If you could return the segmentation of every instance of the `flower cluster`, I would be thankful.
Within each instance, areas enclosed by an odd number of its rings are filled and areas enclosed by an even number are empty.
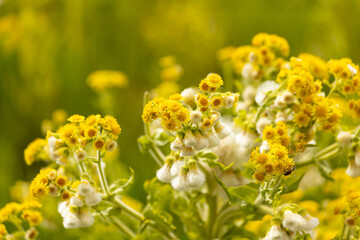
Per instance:
[[[334,208],[334,214],[339,215],[343,215],[345,222],[346,225],[350,228],[358,227],[360,226],[360,222],[359,218],[360,214],[360,192],[357,190],[351,190],[353,191],[348,191],[345,195]]]
[[[267,234],[264,240],[268,240],[281,239],[288,240],[292,239],[297,234],[310,233],[319,223],[319,219],[312,217],[303,209],[299,208],[297,206],[290,209],[286,208],[282,209],[279,213],[279,218],[274,217],[273,225]]]
[[[293,159],[288,156],[289,137],[287,131],[286,125],[282,122],[278,122],[276,128],[274,128],[270,125],[265,127],[263,130],[263,134],[262,138],[265,139],[260,148],[258,147],[252,151],[250,156],[249,163],[255,172],[253,178],[260,182],[267,181],[274,176],[281,176],[285,177],[289,175],[294,171],[295,167]]]
[[[7,204],[2,208],[0,210],[0,238],[3,239],[18,239],[18,238],[34,239],[37,237],[38,233],[34,227],[40,224],[43,220],[43,216],[38,210],[42,205],[38,201],[34,200],[27,200],[22,203],[11,202]],[[5,223],[9,223],[14,225],[19,230],[12,233],[9,233],[6,228]],[[21,227],[27,225],[26,231]]]
[[[242,46],[235,49],[230,48],[226,48],[221,51],[219,57],[224,60],[231,59],[231,64],[235,72],[246,80],[253,79],[265,79],[270,76],[275,72],[279,71],[285,61],[282,57],[286,57],[289,53],[289,46],[287,40],[276,35],[260,33],[253,37],[251,46]]]
[[[185,89],[181,94],[176,94],[169,97],[169,99],[160,98],[156,98],[150,101],[145,105],[142,117],[145,123],[149,123],[160,118],[162,127],[176,136],[175,140],[171,144],[172,151],[180,151],[181,157],[188,157],[193,156],[195,152],[209,147],[210,148],[215,146],[219,143],[219,138],[223,138],[227,136],[229,132],[225,125],[220,122],[220,114],[218,110],[223,107],[230,108],[234,106],[238,98],[238,94],[226,93],[219,93],[215,91],[222,86],[223,81],[219,75],[211,73],[206,78],[202,80],[199,87],[202,92],[197,92],[193,89]]]
[[[94,91],[99,92],[106,90],[104,89],[115,88],[123,88],[127,86],[128,84],[128,80],[127,76],[123,73],[119,71],[103,70],[98,70],[100,71],[95,71],[90,74],[87,79],[87,83]]]
[[[47,136],[48,148],[48,153],[51,159],[60,165],[66,165],[68,160],[74,158],[79,161],[86,159],[87,153],[84,149],[92,145],[94,149],[101,152],[105,151],[111,151],[115,149],[117,145],[115,141],[121,132],[121,129],[115,118],[109,115],[103,118],[99,115],[91,115],[86,118],[83,116],[75,114],[68,118],[69,123],[61,127],[54,133],[48,132]]]

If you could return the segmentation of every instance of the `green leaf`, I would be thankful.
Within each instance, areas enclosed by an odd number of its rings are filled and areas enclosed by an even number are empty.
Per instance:
[[[129,168],[131,173],[131,177],[130,175],[129,179],[119,179],[112,184],[111,185],[109,188],[110,192],[113,194],[117,194],[123,192],[128,189],[131,184],[133,184],[134,180],[134,170],[131,168]]]
[[[319,173],[320,171],[321,176],[328,180],[333,181],[335,180],[330,176],[332,172],[332,170],[327,161],[316,161],[316,163],[318,167]]]
[[[209,160],[214,161],[218,160],[218,156],[212,152],[206,151],[203,151],[199,152],[193,157],[196,158],[199,160],[206,161],[204,160]]]
[[[251,232],[250,231],[243,228],[233,227],[234,228],[230,228],[227,233],[223,236],[223,239],[233,239],[238,237],[241,236],[241,239],[257,240],[260,239],[257,235]]]
[[[253,205],[258,196],[258,191],[255,189],[251,187],[245,186],[241,186],[237,187],[233,187],[227,188],[230,195],[234,197],[245,201]]]
[[[228,189],[224,183],[214,174],[213,175],[214,177],[217,182],[220,186],[225,192],[230,202],[234,202],[235,200],[235,199],[228,190]]]
[[[282,194],[289,193],[297,190],[300,183],[305,174],[304,172],[300,177],[297,177],[294,175],[290,177],[284,181],[284,186],[285,186],[283,191]]]

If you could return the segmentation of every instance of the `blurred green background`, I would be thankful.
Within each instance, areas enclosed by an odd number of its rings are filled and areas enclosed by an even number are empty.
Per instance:
[[[146,1],[133,0],[0,0],[0,175],[0,207],[10,200],[9,187],[18,179],[31,180],[43,164],[37,163],[30,167],[26,166],[23,159],[23,151],[29,142],[38,137],[42,137],[40,125],[43,119],[49,119],[54,109],[63,108],[70,114],[77,113],[87,115],[101,112],[96,103],[96,94],[86,84],[86,78],[92,71],[106,69],[123,71],[129,78],[128,88],[114,90],[114,115],[124,130],[119,140],[121,153],[119,161],[123,165],[132,167],[136,174],[136,181],[129,193],[132,197],[144,202],[143,181],[154,177],[156,164],[148,157],[139,152],[136,140],[143,132],[141,117],[143,92],[155,87],[160,81],[158,59],[166,55],[174,55],[184,70],[184,75],[179,83],[183,87],[195,85],[209,72],[220,72],[218,63],[215,56],[218,49],[229,45],[238,46],[250,43],[252,36],[259,32],[275,33],[286,38],[291,46],[291,55],[295,56],[302,52],[310,52],[326,59],[345,57],[351,57],[356,64],[360,62],[360,1],[356,0],[253,0],[249,1],[205,0],[184,0],[180,1],[162,0]]]

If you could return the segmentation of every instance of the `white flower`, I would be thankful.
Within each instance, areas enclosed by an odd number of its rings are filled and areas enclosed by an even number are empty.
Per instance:
[[[110,152],[116,149],[117,145],[117,142],[113,140],[109,141],[106,145],[106,151]]]
[[[268,152],[270,149],[270,147],[267,141],[263,141],[261,145],[259,151],[261,152],[259,153]]]
[[[263,117],[259,119],[256,124],[256,129],[259,134],[263,134],[262,133],[263,130],[266,126],[271,125],[271,121],[267,118],[265,117]]]
[[[188,130],[190,131],[187,131],[185,132],[184,143],[187,148],[193,148],[191,147],[195,146],[196,142],[196,138],[192,132],[193,131]]]
[[[189,104],[187,105],[191,105],[193,104],[195,100],[195,96],[197,93],[197,91],[193,88],[186,88],[188,89],[184,89],[181,93],[181,95],[184,99],[183,98],[184,103]]]
[[[170,183],[172,178],[170,171],[171,168],[173,164],[173,160],[172,159],[170,160],[166,160],[165,164],[159,169],[158,169],[156,173],[156,177],[161,181],[165,183]]]
[[[52,136],[48,138],[48,144],[50,151],[54,151],[58,148],[58,144],[62,141],[60,140],[59,140],[53,136]]]
[[[336,136],[338,142],[340,146],[344,147],[348,147],[350,145],[352,138],[352,134],[350,132],[346,131],[340,131],[337,136],[337,138]]]
[[[170,144],[170,147],[172,151],[179,151],[183,150],[184,146],[182,140],[178,137],[176,137],[174,141]]]
[[[38,235],[38,231],[33,227],[29,229],[28,229],[25,234],[25,239],[28,240],[36,239]]]
[[[58,207],[58,211],[62,217],[65,217],[70,211],[68,205],[69,207],[69,203],[64,201],[64,202],[59,203]]]
[[[217,146],[219,144],[220,140],[217,134],[212,131],[211,131],[209,135],[207,137],[209,144],[208,148],[211,148]]]
[[[188,185],[187,172],[188,170],[184,168],[182,168],[180,172],[171,182],[172,187],[176,190],[180,191],[184,191],[188,189],[189,186]]]
[[[307,220],[300,215],[298,214],[296,214],[288,210],[286,211],[285,211],[283,219],[283,226],[286,228],[290,229],[290,230],[295,232],[300,231],[305,231],[308,227],[308,225]]]
[[[191,122],[195,123],[196,124],[200,122],[201,122],[202,118],[202,113],[199,111],[192,111],[190,114],[190,118]]]
[[[94,189],[87,180],[82,180],[80,184],[78,186],[78,190],[80,195],[83,196],[87,196],[92,193]]]
[[[95,219],[94,218],[92,214],[89,210],[85,210],[87,211],[82,211],[80,215],[80,226],[83,227],[89,227],[93,224]]]
[[[84,201],[83,200],[79,194],[76,194],[75,196],[70,199],[70,205],[78,207],[82,207],[84,205]]]
[[[276,90],[279,86],[275,81],[267,80],[258,87],[256,97],[255,95],[255,100],[258,105],[262,105],[263,104],[266,97],[269,92]]]
[[[80,218],[79,220],[79,215],[76,213],[69,212],[63,219],[63,222],[64,228],[70,229],[75,228],[79,228],[81,225]]]
[[[276,115],[275,119],[275,123],[282,122],[286,122],[287,120],[287,116],[285,112],[279,111]]]
[[[345,173],[349,176],[352,177],[356,177],[360,176],[360,169],[359,165],[358,165],[354,162],[350,162],[348,165],[348,167]]]
[[[49,184],[48,189],[49,187],[49,195],[53,197],[59,196],[58,195],[58,187],[54,184],[50,183],[52,184]]]
[[[75,152],[75,156],[78,161],[81,161],[87,158],[87,152],[80,148],[81,149],[79,149]]]
[[[222,139],[230,135],[231,133],[230,129],[226,126],[223,124],[219,122],[217,123],[216,123],[214,127],[215,131],[219,137],[221,139]]]
[[[351,64],[347,64],[347,66],[352,75],[353,76],[357,74],[357,72],[356,68],[354,68]]]
[[[55,161],[59,158],[61,157],[61,155],[59,151],[60,150],[56,151],[49,151],[49,153],[48,153],[50,158]]]
[[[95,190],[94,189],[91,193],[84,197],[85,203],[89,206],[94,206],[101,202],[102,198],[102,197],[101,193],[100,193]]]
[[[256,56],[254,52],[250,52],[249,55],[248,60],[249,58],[249,62],[254,62],[256,60]]]
[[[243,78],[248,79],[254,78],[258,75],[258,71],[256,71],[251,63],[247,63],[243,66],[242,73]]]
[[[290,104],[294,102],[295,98],[293,94],[287,90],[285,90],[282,94],[282,101],[286,104]]]
[[[180,160],[179,161],[175,161],[173,165],[171,166],[170,171],[171,177],[173,178],[178,175],[181,169],[184,164],[184,161]]]
[[[194,155],[195,153],[194,149],[190,147],[189,148],[185,147],[180,153],[180,156],[183,157],[190,157]]]
[[[245,102],[253,102],[255,98],[256,94],[256,90],[253,86],[249,85],[250,86],[246,86],[243,92],[243,98]]]
[[[226,96],[225,99],[224,104],[226,109],[227,108],[231,108],[233,105],[235,100],[234,96]]]
[[[282,108],[286,107],[287,104],[283,101],[283,97],[280,95],[278,95],[275,100],[274,105],[278,108]]]
[[[196,136],[197,141],[194,147],[194,150],[199,151],[208,147],[209,146],[209,142],[208,139],[199,133],[197,133]]]
[[[307,224],[305,231],[305,232],[309,232],[313,229],[319,225],[319,219],[315,217],[311,217],[310,215],[306,215],[305,217]]]
[[[191,187],[197,188],[203,185],[205,181],[205,174],[200,170],[195,167],[194,169],[190,169],[187,175],[188,186],[189,185]]]
[[[355,151],[355,161],[356,165],[360,166],[360,149],[359,149]]]
[[[268,232],[266,236],[263,240],[288,240],[292,239],[285,233],[287,232],[282,231],[280,226],[274,224]]]

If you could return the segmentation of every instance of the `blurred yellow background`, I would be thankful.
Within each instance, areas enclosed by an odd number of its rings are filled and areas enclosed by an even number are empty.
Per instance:
[[[25,165],[23,158],[23,150],[29,142],[38,137],[42,137],[41,122],[45,119],[50,119],[53,111],[60,108],[66,110],[70,115],[76,113],[86,115],[95,113],[112,114],[117,118],[123,130],[120,140],[120,156],[117,161],[124,167],[115,173],[127,177],[129,173],[126,166],[131,166],[135,171],[136,182],[128,194],[144,203],[145,199],[142,183],[155,175],[156,164],[148,157],[139,152],[136,140],[143,132],[141,117],[143,92],[155,87],[160,81],[159,57],[173,54],[184,70],[184,74],[179,83],[183,88],[194,85],[209,72],[221,72],[216,56],[216,50],[229,45],[238,46],[250,43],[252,36],[259,32],[273,33],[284,37],[289,41],[292,56],[296,56],[303,51],[318,55],[326,60],[331,58],[350,57],[357,65],[360,61],[360,1],[356,0],[257,0],[245,1],[203,0],[199,1],[189,0],[176,1],[162,0],[147,1],[135,0],[130,1],[120,0],[0,0],[0,165],[0,206],[4,205],[10,198],[9,187],[20,179],[31,180],[43,164],[38,162],[30,167]],[[113,100],[111,110],[107,111],[99,107],[99,96],[86,83],[87,76],[95,70],[120,70],[128,76],[129,83],[126,88],[112,90]]]

